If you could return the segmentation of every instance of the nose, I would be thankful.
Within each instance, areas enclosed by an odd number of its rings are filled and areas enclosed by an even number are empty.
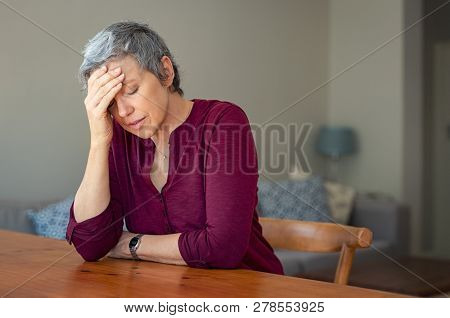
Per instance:
[[[134,110],[133,106],[129,105],[129,102],[126,101],[121,98],[119,98],[116,100],[118,113],[120,117],[124,118],[130,115]]]

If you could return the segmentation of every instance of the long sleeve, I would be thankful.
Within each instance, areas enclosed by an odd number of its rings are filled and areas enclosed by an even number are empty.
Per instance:
[[[234,105],[225,109],[218,118],[211,136],[210,142],[206,149],[205,176],[206,224],[204,229],[185,232],[181,233],[178,242],[180,253],[187,264],[192,267],[205,268],[235,268],[240,265],[248,248],[252,225],[252,220],[256,203],[257,193],[258,167],[256,149],[247,116],[243,110]]]
[[[73,243],[79,254],[87,261],[95,261],[105,256],[118,242],[123,230],[123,209],[120,198],[120,186],[118,181],[112,147],[110,147],[108,159],[110,181],[109,179],[111,199],[105,210],[98,215],[90,219],[77,223],[74,217],[74,203],[73,201],[70,210],[70,216],[66,234],[66,240],[71,244]]]

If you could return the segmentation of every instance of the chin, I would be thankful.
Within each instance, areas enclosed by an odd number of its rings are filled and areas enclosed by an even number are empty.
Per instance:
[[[144,126],[146,127],[140,127],[142,128],[138,131],[133,132],[134,134],[143,139],[149,139],[153,136],[154,136],[157,130],[158,129],[156,129],[152,127]]]

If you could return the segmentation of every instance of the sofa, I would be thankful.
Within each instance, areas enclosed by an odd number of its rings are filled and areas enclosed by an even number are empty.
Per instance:
[[[367,227],[373,231],[373,246],[377,249],[390,255],[409,254],[409,212],[406,206],[389,199],[367,194],[358,194],[355,199],[353,207],[348,224],[357,227]],[[306,276],[311,272],[321,269],[335,270],[340,253],[308,253],[275,249],[276,254],[282,262],[286,276]],[[42,208],[55,201],[20,202],[7,200],[0,201],[0,229],[4,229],[28,233],[36,234],[33,224],[26,214],[26,210],[30,209],[37,210]],[[382,257],[379,252],[372,248],[357,250],[355,255],[354,263],[377,257]]]

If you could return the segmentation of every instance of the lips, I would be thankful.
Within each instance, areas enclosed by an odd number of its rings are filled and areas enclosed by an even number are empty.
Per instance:
[[[143,120],[145,118],[141,118],[141,119],[135,121],[127,124],[127,125],[132,126],[136,125],[137,124]]]

